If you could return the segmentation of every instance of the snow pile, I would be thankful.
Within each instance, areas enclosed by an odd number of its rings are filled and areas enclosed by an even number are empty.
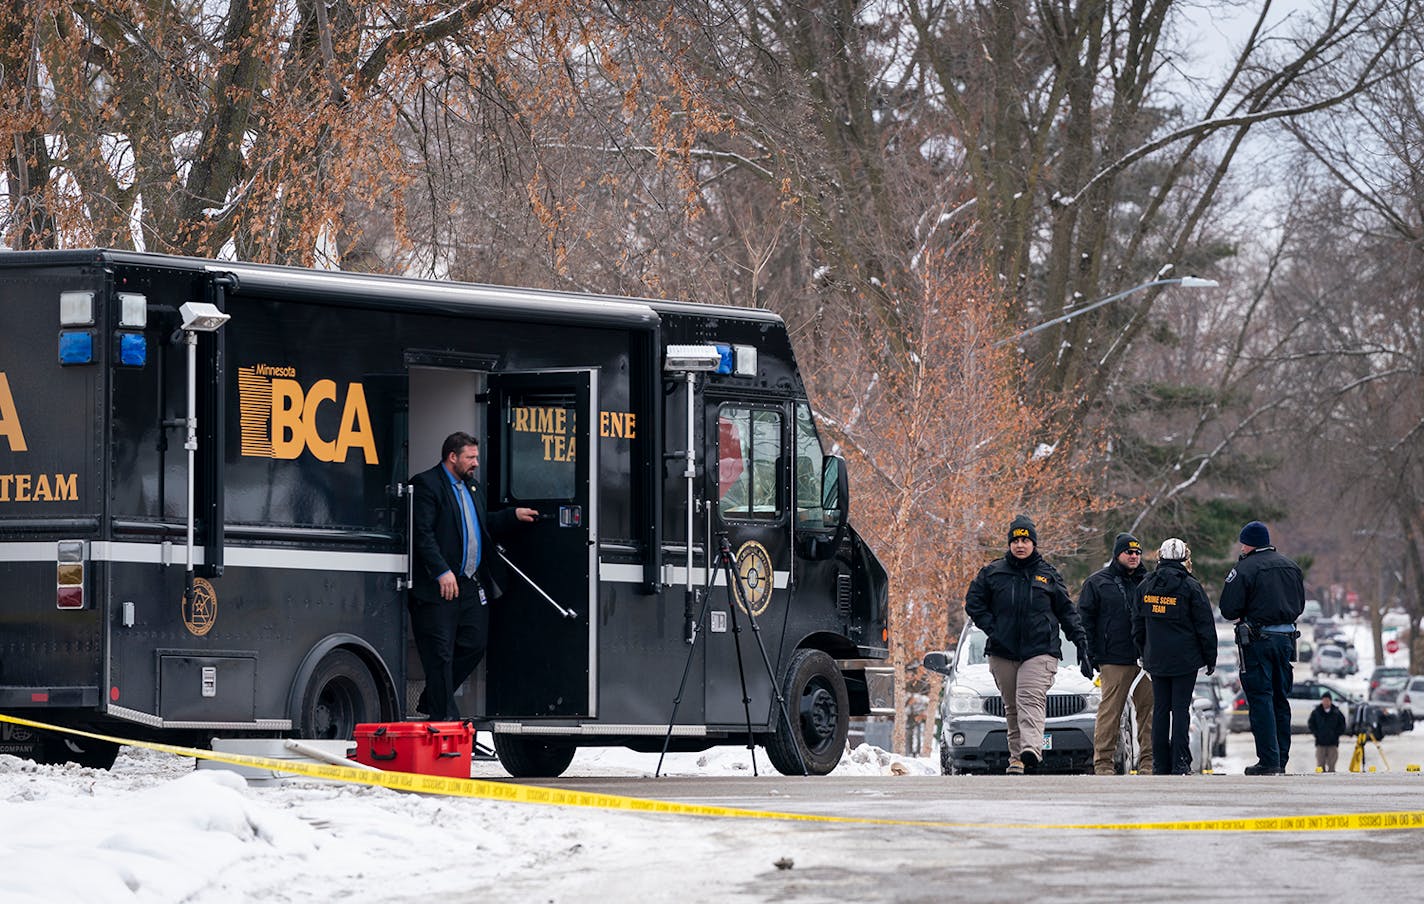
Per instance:
[[[231,901],[308,902],[374,897],[413,900],[444,894],[466,897],[497,888],[509,899],[588,899],[616,895],[644,900],[686,900],[685,888],[697,888],[700,901],[733,896],[770,861],[728,856],[741,837],[716,823],[579,808],[549,807],[402,793],[383,788],[296,780],[250,786],[237,774],[219,769],[194,770],[194,760],[124,747],[112,773],[69,765],[45,766],[0,754],[0,878],[0,899],[9,904],[226,904]],[[585,748],[577,755],[569,775],[652,776],[659,757],[618,748]],[[746,748],[722,747],[699,753],[669,754],[664,775],[751,775],[751,763]],[[836,775],[935,774],[931,764],[863,745],[844,756]],[[475,777],[505,775],[495,763],[477,763]],[[766,826],[758,837],[780,837],[797,827]],[[763,776],[777,776],[760,748],[756,767]],[[667,882],[669,874],[681,877],[683,892]],[[655,782],[636,794],[658,796]]]

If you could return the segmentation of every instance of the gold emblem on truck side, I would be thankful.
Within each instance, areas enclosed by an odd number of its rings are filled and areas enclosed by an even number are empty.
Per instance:
[[[741,590],[739,605],[753,616],[759,616],[768,608],[774,587],[774,571],[771,558],[766,548],[758,541],[746,541],[738,550],[736,557],[737,575]]]
[[[182,613],[185,626],[195,636],[205,636],[216,622],[218,598],[214,586],[204,578],[195,578],[193,599],[184,598],[182,604]]]

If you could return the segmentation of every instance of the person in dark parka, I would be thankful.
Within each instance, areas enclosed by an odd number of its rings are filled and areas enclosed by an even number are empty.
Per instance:
[[[1153,707],[1152,689],[1149,681],[1140,681],[1139,652],[1133,639],[1131,619],[1140,594],[1138,586],[1147,573],[1142,564],[1142,544],[1129,533],[1118,533],[1114,544],[1112,561],[1085,581],[1079,595],[1078,608],[1089,647],[1090,658],[1100,672],[1101,700],[1095,721],[1094,742],[1094,772],[1099,775],[1114,775],[1119,731],[1130,694],[1138,718],[1139,772],[1148,774],[1154,769],[1151,727]]]
[[[1154,698],[1153,731],[1154,774],[1188,774],[1192,770],[1189,743],[1190,706],[1198,670],[1205,666],[1209,676],[1216,667],[1217,643],[1211,606],[1203,587],[1190,573],[1190,550],[1180,538],[1169,538],[1160,546],[1158,567],[1140,584],[1141,596],[1132,619],[1134,640],[1142,654],[1143,666],[1152,679]]]
[[[1019,514],[1008,527],[1008,554],[981,569],[966,591],[965,613],[987,636],[986,650],[991,673],[1001,693],[1007,722],[1008,775],[1034,770],[1041,762],[1048,692],[1057,676],[1062,650],[1059,625],[1078,648],[1080,668],[1090,677],[1093,671],[1079,617],[1058,571],[1038,554],[1036,529],[1031,519]]]
[[[1311,712],[1307,722],[1307,730],[1314,736],[1317,771],[1335,773],[1338,760],[1340,736],[1347,733],[1347,725],[1345,717],[1339,707],[1334,706],[1332,694],[1327,691],[1322,694],[1320,704]]]

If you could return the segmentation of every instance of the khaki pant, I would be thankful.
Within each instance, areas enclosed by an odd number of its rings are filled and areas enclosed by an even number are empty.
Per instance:
[[[1007,738],[1010,761],[1021,761],[1022,750],[1030,749],[1041,755],[1046,714],[1047,694],[1057,675],[1059,659],[1049,653],[1020,662],[995,656],[988,656],[990,669],[1003,699],[1007,724]]]
[[[1339,746],[1323,746],[1317,745],[1315,748],[1316,766],[1325,772],[1335,772],[1338,760]]]
[[[1121,723],[1132,683],[1142,671],[1137,664],[1127,665],[1103,664],[1100,669],[1101,700],[1096,718],[1094,737],[1094,772],[1099,775],[1115,775],[1114,758],[1119,745]],[[1152,742],[1153,695],[1151,682],[1144,676],[1132,696],[1132,703],[1136,710],[1138,751],[1140,759],[1136,770],[1141,774],[1151,774],[1154,766]],[[1134,764],[1128,763],[1129,771]]]

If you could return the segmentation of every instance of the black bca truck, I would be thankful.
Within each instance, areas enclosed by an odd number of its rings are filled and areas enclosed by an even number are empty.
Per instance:
[[[492,732],[501,761],[514,775],[559,774],[579,746],[614,745],[689,750],[746,742],[741,675],[751,696],[750,726],[781,772],[827,773],[840,759],[850,716],[869,712],[862,661],[887,656],[887,574],[850,525],[844,462],[823,452],[783,322],[766,311],[303,270],[109,250],[0,254],[0,712],[125,737],[204,745],[216,734],[350,738],[356,723],[404,719],[423,680],[408,634],[410,474],[436,465],[446,435],[460,429],[481,438],[481,481],[490,509],[533,506],[546,517],[513,533],[503,551],[518,572],[493,610],[488,658],[458,697],[463,714]],[[111,745],[26,731],[3,723],[0,752],[108,766],[117,752]],[[765,668],[750,631],[742,632],[743,670],[735,649],[728,572],[757,625],[772,668]],[[673,697],[686,667],[689,678],[673,722]],[[775,705],[773,674],[790,719]]]

